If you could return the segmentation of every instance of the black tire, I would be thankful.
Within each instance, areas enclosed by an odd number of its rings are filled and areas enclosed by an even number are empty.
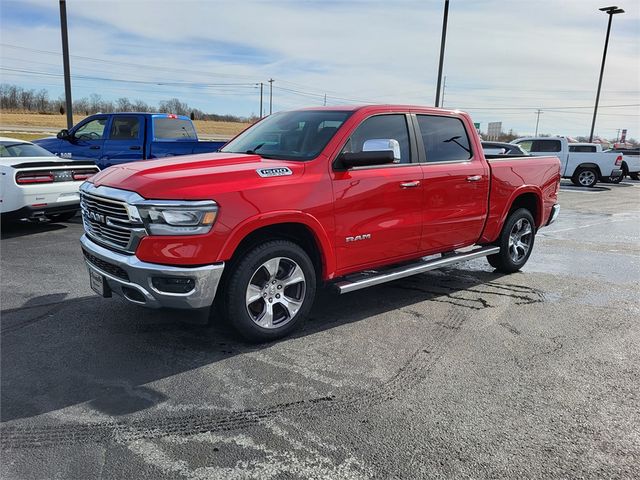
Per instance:
[[[526,263],[533,249],[536,231],[535,222],[532,215],[529,210],[521,208],[512,212],[508,217],[504,225],[496,245],[500,247],[500,252],[487,257],[489,264],[497,270],[503,273],[512,273],[521,269]],[[520,254],[516,256],[512,255],[513,249],[513,245],[510,241],[516,225],[520,221],[524,222],[521,225],[528,223],[530,230],[530,234],[526,235],[522,234],[520,239],[524,239],[523,242],[528,244],[528,248],[523,255],[518,246],[514,249]]]
[[[596,185],[599,176],[597,170],[590,168],[583,168],[585,167],[576,169],[571,180],[577,186],[590,188]]]
[[[638,180],[640,180],[640,176],[639,172],[631,172],[628,174],[630,178],[637,181]]]
[[[614,177],[609,177],[609,183],[616,184],[618,184],[623,180],[624,176],[625,175],[620,175],[622,176]]]
[[[72,211],[74,212],[67,212],[54,214],[50,214],[46,215],[46,218],[50,220],[52,222],[64,222],[69,220],[75,217],[78,212],[76,211]]]
[[[244,254],[241,260],[230,266],[232,270],[225,284],[221,309],[229,322],[247,341],[256,342],[272,341],[287,335],[301,324],[311,309],[316,291],[316,273],[313,263],[305,251],[295,243],[285,240],[272,240],[256,246]],[[303,280],[295,284],[294,272],[298,272],[297,267],[303,272]],[[270,274],[269,269],[264,265],[268,262],[272,262],[270,266],[277,265],[274,276]],[[258,297],[250,302],[250,287]],[[291,285],[285,285],[288,280],[292,281]],[[298,309],[292,314],[294,308]]]

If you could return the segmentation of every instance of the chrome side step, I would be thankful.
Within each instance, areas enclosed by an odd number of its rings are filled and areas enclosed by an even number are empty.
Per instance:
[[[398,267],[394,267],[383,271],[366,274],[357,279],[350,280],[348,277],[334,284],[340,294],[347,293],[380,284],[436,269],[452,265],[461,262],[491,255],[499,252],[500,248],[496,246],[488,246],[479,248],[466,252],[449,254],[435,259],[428,260],[422,259],[411,264]]]

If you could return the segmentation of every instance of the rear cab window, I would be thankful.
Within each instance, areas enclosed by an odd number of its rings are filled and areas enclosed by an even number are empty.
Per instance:
[[[453,117],[417,114],[417,120],[425,152],[427,163],[438,162],[465,161],[471,159],[473,155],[468,134],[461,119]]]
[[[153,137],[154,141],[174,141],[178,140],[187,141],[197,141],[197,135],[191,120],[167,116],[168,117],[153,117]]]

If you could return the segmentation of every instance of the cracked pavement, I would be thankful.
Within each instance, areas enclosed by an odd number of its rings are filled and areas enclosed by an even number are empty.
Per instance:
[[[66,224],[26,224],[3,228],[1,246],[1,426],[3,458],[0,473],[2,479],[258,479],[481,478],[640,478],[640,306],[640,182],[627,181],[589,191],[563,183],[560,195],[562,211],[557,223],[538,232],[533,254],[522,272],[507,276],[495,273],[482,259],[341,296],[322,290],[306,325],[292,337],[265,345],[244,345],[222,321],[212,322],[187,312],[145,310],[116,299],[101,299],[91,293],[78,242],[82,230],[78,218]]]

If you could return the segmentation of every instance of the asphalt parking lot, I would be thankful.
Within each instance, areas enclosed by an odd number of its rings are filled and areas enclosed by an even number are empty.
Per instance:
[[[82,228],[79,219],[63,224],[24,224],[3,229],[0,248],[2,272],[1,401],[3,479],[108,479],[470,478],[640,478],[640,182],[626,181],[585,191],[563,181],[560,198],[562,210],[558,223],[539,232],[532,257],[522,272],[504,277],[479,260],[346,295],[322,292],[305,327],[290,339],[258,346],[242,344],[223,322],[207,323],[186,313],[145,310],[116,299],[100,299],[90,290],[78,243]]]

